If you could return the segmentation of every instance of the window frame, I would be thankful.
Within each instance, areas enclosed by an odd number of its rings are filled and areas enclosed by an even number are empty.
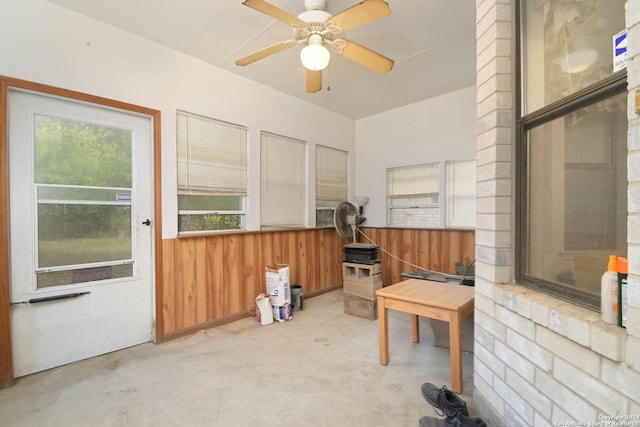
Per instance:
[[[528,270],[528,252],[527,248],[529,243],[527,210],[528,206],[528,186],[527,132],[536,127],[550,122],[592,104],[605,100],[621,93],[627,93],[627,70],[623,69],[594,84],[565,97],[527,115],[520,117],[521,108],[518,102],[518,119],[516,123],[516,223],[515,267],[514,272],[517,283],[567,301],[596,311],[600,311],[600,297],[570,286],[566,286],[526,274]],[[518,96],[522,101],[522,77],[519,73]]]

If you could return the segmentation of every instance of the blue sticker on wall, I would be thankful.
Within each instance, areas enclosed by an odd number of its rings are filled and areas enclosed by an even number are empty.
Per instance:
[[[626,68],[627,64],[627,33],[626,29],[613,36],[613,71],[615,72],[620,70]]]

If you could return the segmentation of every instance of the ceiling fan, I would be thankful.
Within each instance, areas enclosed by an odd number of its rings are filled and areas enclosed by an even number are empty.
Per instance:
[[[313,94],[322,88],[322,70],[328,65],[330,57],[328,46],[335,52],[364,66],[383,74],[388,72],[393,68],[394,62],[390,59],[374,51],[338,36],[347,31],[380,18],[390,15],[391,10],[387,2],[383,0],[366,0],[333,16],[326,11],[326,0],[305,0],[305,6],[307,10],[296,16],[264,0],[245,0],[242,4],[272,17],[291,26],[293,30],[293,38],[281,41],[236,60],[235,65],[244,66],[271,55],[300,44],[306,44],[300,54],[301,60],[306,69],[306,91]]]

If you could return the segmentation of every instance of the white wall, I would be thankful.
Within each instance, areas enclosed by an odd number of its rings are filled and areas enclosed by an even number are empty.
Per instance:
[[[463,160],[474,159],[476,154],[475,112],[476,108],[475,87],[469,87],[457,91],[358,120],[356,124],[356,184],[355,195],[371,197],[369,203],[365,209],[366,226],[382,227],[386,225],[386,168],[451,160]]]
[[[0,75],[17,78],[100,96],[159,110],[162,114],[162,162],[163,238],[171,238],[177,235],[175,119],[176,109],[183,110],[247,126],[250,140],[249,159],[250,163],[248,221],[248,229],[259,229],[259,166],[260,131],[264,130],[307,141],[309,177],[313,177],[315,169],[315,143],[353,152],[355,141],[354,120],[335,114],[207,64],[194,58],[41,0],[1,0],[0,5]],[[315,193],[314,181],[309,180],[308,217],[311,225],[314,217]],[[355,165],[351,155],[351,169]]]

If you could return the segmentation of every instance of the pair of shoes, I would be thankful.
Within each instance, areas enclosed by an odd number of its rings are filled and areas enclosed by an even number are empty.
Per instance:
[[[447,389],[445,385],[440,388],[430,383],[424,383],[421,388],[423,396],[433,407],[442,412],[438,415],[443,415],[449,417],[455,415],[462,415],[469,416],[468,412],[466,402],[453,392]]]
[[[470,417],[467,408],[466,402],[453,392],[449,390],[444,386],[440,388],[430,383],[426,383],[421,386],[423,397],[436,409],[442,412],[440,414],[446,417],[442,420],[431,417],[424,417],[420,419],[420,427],[436,427],[440,426],[449,427],[486,427],[485,422],[480,418]]]

